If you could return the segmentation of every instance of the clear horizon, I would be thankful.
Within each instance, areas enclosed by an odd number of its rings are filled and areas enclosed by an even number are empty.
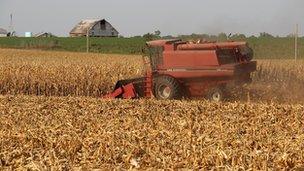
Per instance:
[[[248,36],[253,35],[257,35],[262,32],[266,32],[276,36],[285,36],[294,32],[296,24],[299,24],[299,34],[303,36],[304,20],[304,14],[303,9],[304,5],[304,1],[300,0],[258,0],[254,1],[248,0],[233,0],[229,1],[221,0],[206,0],[202,1],[198,0],[181,1],[171,0],[163,1],[159,0],[149,1],[137,0],[121,1],[117,0],[107,1],[90,0],[86,1],[74,0],[64,0],[66,1],[54,0],[50,1],[32,0],[23,1],[19,0],[1,0],[0,5],[0,27],[9,30],[10,20],[10,14],[13,13],[13,23],[14,29],[19,36],[23,36],[25,32],[31,32],[35,33],[42,32],[50,32],[59,36],[68,36],[69,31],[82,19],[99,18],[104,18],[108,21],[119,31],[121,35],[127,37],[131,36],[142,35],[149,32],[152,33],[156,30],[160,30],[162,36],[169,35],[173,36],[193,33],[200,34],[236,33],[244,34]]]

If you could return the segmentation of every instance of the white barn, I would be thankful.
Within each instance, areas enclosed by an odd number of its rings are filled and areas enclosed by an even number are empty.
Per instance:
[[[0,28],[0,37],[7,37],[8,32],[4,29]]]
[[[73,37],[80,37],[88,35],[86,34],[88,33],[90,37],[118,37],[119,32],[108,22],[104,19],[98,19],[96,20],[83,20],[74,27],[70,32],[70,36]]]

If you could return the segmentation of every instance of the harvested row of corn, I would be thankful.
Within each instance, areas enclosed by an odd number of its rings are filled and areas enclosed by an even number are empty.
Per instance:
[[[229,103],[216,104],[203,101],[157,101],[149,100],[127,101],[106,101],[88,98],[56,97],[0,96],[0,170],[28,169],[33,170],[88,170],[100,168],[115,169],[127,169],[170,168],[174,169],[181,168],[197,169],[244,170],[250,169],[257,170],[276,170],[299,168],[304,167],[304,122],[304,105],[251,104]]]

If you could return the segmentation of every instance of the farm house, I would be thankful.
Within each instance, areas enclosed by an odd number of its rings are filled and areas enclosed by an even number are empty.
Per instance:
[[[7,37],[8,32],[4,29],[0,28],[0,37]]]
[[[89,20],[83,20],[74,27],[70,32],[70,36],[73,37],[77,37],[86,36],[87,34],[88,33],[90,37],[118,37],[119,32],[108,22],[104,19],[93,20],[91,19]]]

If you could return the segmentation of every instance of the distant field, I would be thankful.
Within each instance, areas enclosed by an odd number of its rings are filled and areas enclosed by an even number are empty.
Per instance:
[[[11,48],[32,49],[55,50],[65,51],[82,52],[86,52],[86,37],[76,38],[65,38],[61,37],[51,38],[15,38],[0,38],[0,47],[5,48]],[[106,53],[127,54],[140,54],[141,50],[145,43],[144,38],[90,38],[90,52]]]
[[[39,49],[50,50],[86,52],[86,38],[62,38],[56,37],[58,38],[0,38],[0,47],[5,48]],[[255,54],[255,58],[260,59],[271,59],[275,58],[284,59],[292,58],[294,55],[294,42],[293,38],[282,38],[260,37],[258,38],[253,37],[245,39],[254,50]],[[135,37],[131,38],[90,38],[90,46],[91,44],[90,52],[106,53],[127,54],[140,54],[141,50],[145,43],[145,39],[141,37]],[[304,38],[299,38],[299,58],[304,58]]]

